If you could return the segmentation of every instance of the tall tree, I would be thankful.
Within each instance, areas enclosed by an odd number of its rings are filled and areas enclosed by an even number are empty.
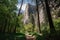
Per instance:
[[[39,33],[41,33],[40,24],[39,14],[38,5],[39,0],[36,0],[36,7],[38,18],[38,23]]]
[[[19,9],[18,16],[20,15],[22,6],[23,4],[23,0],[21,0],[21,4]]]
[[[23,26],[22,20],[21,22],[22,17],[21,10],[23,3],[24,0],[21,0],[20,8],[19,9],[17,18],[16,23],[16,27],[17,25],[16,30],[18,26],[20,28],[22,24]],[[18,32],[16,31],[20,32],[20,29],[18,29],[18,30],[15,31]]]
[[[51,34],[52,33],[56,31],[55,30],[52,19],[49,6],[48,4],[48,0],[45,0],[46,8],[48,18],[50,29]]]

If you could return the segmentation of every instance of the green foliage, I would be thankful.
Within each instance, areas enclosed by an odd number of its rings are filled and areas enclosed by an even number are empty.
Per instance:
[[[25,34],[23,33],[16,33],[16,40],[26,40]]]
[[[30,23],[26,24],[25,23],[24,27],[26,31],[32,31],[32,24]]]
[[[15,10],[16,11],[17,10],[16,3],[17,5],[17,0],[0,0],[0,40],[14,40],[15,39],[15,35],[13,34],[8,34],[11,33],[15,33],[16,21],[16,16],[17,18]]]
[[[13,32],[15,30],[16,20],[16,12],[13,12],[18,8],[16,6],[17,0],[0,0],[0,31],[7,32],[11,32],[13,28]]]
[[[17,17],[17,21],[16,28],[16,32],[19,33],[23,31],[24,33],[24,28],[23,19],[23,15],[22,14],[18,16]]]
[[[53,19],[55,28],[58,32],[60,29],[60,18],[56,19]]]

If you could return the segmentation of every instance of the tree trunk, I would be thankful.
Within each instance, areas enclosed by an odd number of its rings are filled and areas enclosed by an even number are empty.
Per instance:
[[[46,9],[48,18],[50,29],[51,34],[52,33],[56,31],[55,30],[52,19],[49,6],[48,3],[48,2],[49,1],[45,0]]]
[[[3,29],[2,30],[4,34],[7,24],[7,20],[6,18],[5,23]]]
[[[41,33],[40,24],[39,14],[38,5],[38,0],[36,0],[36,7],[38,18],[38,23],[39,33]]]
[[[19,8],[18,17],[20,14],[20,12],[23,4],[23,0],[21,2],[20,10]]]
[[[31,15],[32,19],[31,18],[33,26],[31,27],[33,27],[32,32],[34,32],[35,25],[35,21],[33,15]]]

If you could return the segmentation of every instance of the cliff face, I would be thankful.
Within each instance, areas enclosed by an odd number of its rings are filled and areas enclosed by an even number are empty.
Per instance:
[[[31,21],[32,16],[30,15],[34,15],[36,13],[36,9],[35,6],[34,6],[30,4],[26,4],[26,8],[24,14],[24,24],[31,22]]]
[[[40,20],[40,24],[44,24],[48,22],[46,11],[45,5],[44,7],[43,4],[40,4],[38,8],[39,8],[39,14],[40,18],[39,16]]]
[[[29,10],[28,12],[29,8],[29,5],[27,3],[26,8],[24,14],[24,24],[25,24],[29,22]]]
[[[33,16],[35,24],[37,25],[38,18],[37,20],[38,16],[36,15],[38,14],[36,10],[36,6],[34,5],[26,4],[26,8],[24,14],[24,24],[26,24],[32,21],[33,21],[32,16]],[[46,22],[46,13],[45,8],[41,5],[39,5],[39,10],[40,22],[41,24]]]

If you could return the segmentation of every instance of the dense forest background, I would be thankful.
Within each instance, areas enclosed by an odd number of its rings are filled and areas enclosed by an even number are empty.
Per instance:
[[[32,39],[37,40],[59,40],[60,38],[59,39],[60,35],[60,0],[0,0],[0,36],[1,34],[0,39],[3,40],[32,40],[31,36],[32,37],[35,37]],[[26,38],[27,37],[29,38]]]

